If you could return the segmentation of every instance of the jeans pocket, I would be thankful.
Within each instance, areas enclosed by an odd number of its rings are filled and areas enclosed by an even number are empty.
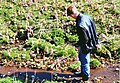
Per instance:
[[[91,49],[85,48],[87,49],[82,49],[82,53],[85,54],[89,53],[90,51],[91,53]]]

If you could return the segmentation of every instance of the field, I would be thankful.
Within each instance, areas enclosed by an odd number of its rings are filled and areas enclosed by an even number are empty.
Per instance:
[[[33,69],[33,70],[37,69],[43,71],[52,71],[67,72],[72,73],[76,71],[80,71],[80,63],[77,56],[78,52],[77,48],[75,44],[79,40],[77,35],[76,32],[75,24],[75,20],[67,16],[66,11],[67,8],[71,3],[76,5],[76,6],[80,12],[90,15],[94,21],[96,25],[98,35],[100,43],[100,48],[96,50],[93,50],[91,54],[91,63],[90,65],[91,69],[97,70],[97,69],[101,68],[105,68],[105,70],[109,67],[116,67],[111,70],[114,71],[112,70],[118,71],[111,75],[117,74],[118,77],[119,72],[118,70],[119,68],[118,63],[119,65],[120,51],[120,19],[119,21],[120,15],[120,1],[118,0],[108,0],[110,1],[104,0],[69,0],[0,0],[0,64],[1,68],[8,67],[15,67],[19,69],[24,68],[25,68],[24,71],[26,71],[26,68]],[[104,81],[104,82],[109,83],[117,82],[119,83],[119,79],[116,76],[115,80],[110,79],[113,82],[108,82]],[[91,80],[94,80],[95,77],[91,77]],[[1,75],[6,74],[1,71]],[[7,79],[11,80],[13,79],[9,78]],[[100,76],[95,75],[99,78]],[[2,76],[1,78],[1,79],[5,76]],[[26,82],[27,83],[28,82],[24,80],[24,82]],[[49,83],[50,82],[48,80],[47,83]],[[106,79],[104,77],[104,76],[102,78]],[[109,65],[114,64],[111,66]]]

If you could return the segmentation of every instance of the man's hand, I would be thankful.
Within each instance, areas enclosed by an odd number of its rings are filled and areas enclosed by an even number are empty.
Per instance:
[[[96,45],[96,48],[99,49],[100,47],[100,43]]]
[[[76,47],[76,51],[78,51],[79,53],[80,49],[80,45],[79,47]]]

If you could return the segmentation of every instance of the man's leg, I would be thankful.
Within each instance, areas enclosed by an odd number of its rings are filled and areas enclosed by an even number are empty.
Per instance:
[[[89,79],[90,75],[90,53],[86,54],[84,54],[82,53],[82,49],[80,49],[79,54],[78,56],[81,63],[81,70],[82,78],[85,82],[86,81]]]

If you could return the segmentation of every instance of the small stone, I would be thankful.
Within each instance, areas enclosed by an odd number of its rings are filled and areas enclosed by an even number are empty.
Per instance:
[[[104,78],[107,78],[105,75]]]
[[[65,80],[63,83],[67,83]]]
[[[11,72],[8,72],[9,75]]]
[[[119,71],[119,68],[114,69],[117,71]]]
[[[68,77],[71,78],[71,76]]]
[[[103,77],[99,76],[101,77],[98,77],[98,79],[103,80]]]
[[[101,68],[104,68],[105,66],[105,64],[101,64]]]
[[[30,77],[35,78],[35,76],[33,75]]]
[[[7,75],[3,74],[3,78],[4,77]]]
[[[2,49],[6,47],[5,46],[1,46]]]

